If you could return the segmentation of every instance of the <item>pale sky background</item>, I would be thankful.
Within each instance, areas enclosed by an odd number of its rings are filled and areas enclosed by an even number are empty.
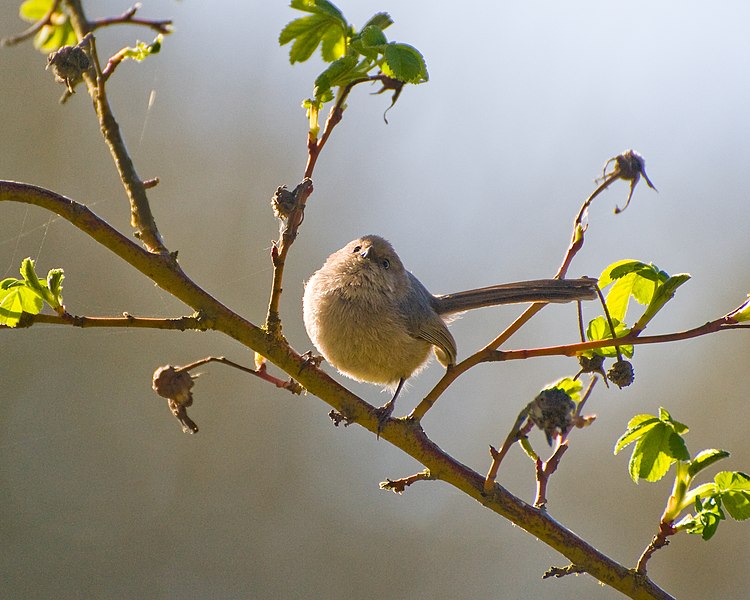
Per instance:
[[[359,88],[319,162],[304,225],[287,265],[282,307],[285,333],[299,352],[312,348],[301,324],[302,283],[332,252],[359,235],[375,232],[391,240],[406,265],[436,294],[555,273],[569,239],[571,221],[607,159],[630,147],[642,152],[658,194],[642,184],[625,214],[612,215],[627,197],[627,184],[617,183],[591,209],[586,243],[569,274],[597,276],[608,263],[624,258],[652,261],[669,273],[690,272],[693,277],[647,331],[661,333],[691,328],[729,312],[750,292],[747,192],[750,89],[750,5],[744,2],[483,2],[449,3],[358,1],[338,4],[358,27],[374,12],[388,10],[396,22],[386,35],[415,45],[426,56],[431,82],[407,89],[382,123],[389,99]],[[251,354],[222,335],[174,332],[82,330],[42,327],[0,334],[0,596],[7,598],[187,599],[284,598],[370,599],[381,598],[620,598],[588,576],[542,582],[541,573],[566,559],[442,482],[417,484],[401,497],[378,489],[378,481],[412,474],[422,467],[359,427],[333,428],[326,405],[313,396],[294,397],[225,367],[210,365],[195,386],[198,435],[187,437],[149,386],[154,368],[220,354],[248,363]],[[162,179],[149,196],[161,231],[189,276],[257,324],[263,321],[271,275],[268,247],[278,232],[268,202],[277,185],[295,186],[304,169],[306,122],[301,105],[322,65],[318,59],[292,67],[276,40],[282,26],[297,15],[283,2],[145,0],[141,16],[176,20],[160,54],[141,65],[123,63],[109,86],[110,98],[140,175]],[[633,485],[627,475],[627,455],[612,456],[613,445],[633,415],[665,408],[692,428],[686,439],[691,452],[718,446],[733,453],[719,468],[750,471],[750,445],[747,440],[750,339],[747,332],[729,332],[681,343],[638,348],[634,360],[636,382],[626,390],[598,388],[587,408],[599,416],[593,427],[572,434],[571,447],[550,486],[549,513],[613,558],[632,566],[655,532],[671,483]],[[83,203],[128,233],[128,206],[84,92],[63,106],[44,57],[28,45],[0,50],[0,177],[44,185]],[[66,306],[77,315],[182,316],[187,309],[60,219],[31,207],[0,205],[0,277],[15,276],[22,257],[35,257],[40,271],[64,267]],[[481,473],[489,466],[487,446],[500,444],[520,409],[547,383],[576,372],[575,360],[549,359],[481,366],[460,379],[426,417],[424,428],[445,450]],[[747,526],[728,520],[709,543],[681,534],[650,560],[649,575],[679,599],[750,597]],[[573,307],[548,308],[506,346],[518,348],[575,341],[576,327]],[[488,341],[521,311],[516,306],[469,313],[452,327],[462,358]],[[498,480],[527,501],[533,500],[533,465],[515,447]],[[153,35],[130,27],[99,32],[101,56]],[[399,410],[407,413],[442,374],[434,364],[401,396]],[[0,4],[0,36],[21,31],[16,1]],[[87,2],[91,16],[120,14],[127,2]],[[376,405],[388,399],[376,387],[340,380]]]

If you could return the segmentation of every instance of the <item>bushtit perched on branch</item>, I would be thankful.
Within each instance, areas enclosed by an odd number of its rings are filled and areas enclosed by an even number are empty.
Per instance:
[[[343,374],[355,380],[383,385],[395,391],[392,399],[380,409],[382,418],[389,416],[405,380],[420,371],[426,365],[432,348],[439,360],[446,367],[455,364],[457,355],[456,343],[446,325],[456,313],[482,307],[503,304],[534,302],[566,302],[596,298],[596,279],[555,280],[551,279],[505,284],[439,296],[432,295],[413,274],[406,270],[391,244],[380,236],[368,235],[352,241],[343,248],[329,256],[325,263],[306,283],[303,301],[304,324],[310,339],[326,360]]]

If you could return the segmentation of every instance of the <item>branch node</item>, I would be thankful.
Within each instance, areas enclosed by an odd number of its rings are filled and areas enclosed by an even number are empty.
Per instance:
[[[408,477],[394,480],[390,479],[387,479],[379,484],[380,489],[392,491],[397,494],[403,494],[406,488],[407,487],[418,481],[424,481],[435,480],[436,478],[428,468],[423,471],[415,474]]]
[[[560,578],[569,575],[576,575],[586,573],[586,570],[574,564],[569,565],[564,567],[552,567],[546,571],[541,578],[546,579],[551,577]]]

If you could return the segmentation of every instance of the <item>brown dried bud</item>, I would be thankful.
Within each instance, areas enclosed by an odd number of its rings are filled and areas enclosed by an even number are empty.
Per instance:
[[[545,433],[549,445],[551,445],[555,435],[567,433],[573,426],[573,419],[576,408],[576,404],[565,391],[558,388],[550,388],[541,391],[537,397],[527,406],[527,414],[530,421]]]
[[[604,357],[595,353],[592,357],[588,357],[584,355],[579,355],[578,358],[582,373],[603,373],[603,369]]]
[[[632,364],[628,361],[623,359],[623,360],[616,361],[608,372],[608,378],[620,388],[626,387],[632,384],[634,380],[634,370]]]
[[[193,397],[191,389],[194,385],[194,378],[186,371],[170,365],[166,365],[158,368],[153,374],[152,388],[159,395],[167,399],[170,410],[180,422],[184,433],[194,433],[198,432],[198,426],[188,417],[186,408],[193,404]]]
[[[65,84],[70,94],[74,93],[74,86],[83,80],[83,74],[90,68],[91,64],[90,60],[85,50],[79,45],[77,46],[64,46],[48,55],[47,69],[51,69],[57,82]]]
[[[275,194],[273,195],[271,203],[274,215],[281,220],[285,220],[289,218],[297,206],[297,196],[294,192],[289,191],[286,187],[282,186],[277,188]]]
[[[615,213],[618,214],[627,208],[629,204],[636,186],[642,176],[650,188],[658,191],[652,183],[646,173],[645,168],[645,161],[644,157],[634,150],[630,149],[608,160],[605,164],[603,171],[603,178],[616,177],[630,182],[630,191],[626,202],[623,208],[615,207]],[[609,165],[613,165],[611,172],[607,172]]]

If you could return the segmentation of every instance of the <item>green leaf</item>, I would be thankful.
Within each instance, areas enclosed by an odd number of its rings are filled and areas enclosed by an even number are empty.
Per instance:
[[[723,450],[713,449],[706,449],[697,454],[692,460],[689,465],[688,474],[691,479],[695,477],[698,473],[707,468],[716,462],[730,456],[729,452]]]
[[[684,424],[673,419],[668,411],[662,407],[660,407],[659,412],[659,419],[673,427],[676,432],[681,435],[688,432],[689,428]]]
[[[52,305],[52,308],[57,308],[63,304],[62,293],[62,282],[64,279],[64,271],[61,269],[53,269],[48,272],[46,284],[49,291],[56,303]]]
[[[579,380],[570,377],[566,377],[553,384],[544,389],[558,389],[562,391],[566,394],[577,404],[580,400],[580,393],[583,387],[583,383]]]
[[[325,0],[292,0],[291,7],[311,14],[306,17],[301,17],[290,22],[282,30],[279,36],[279,44],[283,46],[290,42],[294,41],[290,50],[290,60],[292,64],[308,60],[318,46],[322,44],[321,53],[324,61],[331,62],[343,56],[346,52],[347,34],[350,28],[343,15],[339,9]]]
[[[41,20],[49,11],[53,4],[53,0],[26,0],[20,5],[19,14],[22,19],[31,22],[35,22]]]
[[[378,59],[385,51],[388,42],[383,30],[376,26],[367,26],[356,36],[352,38],[352,48],[362,55],[373,61]]]
[[[630,298],[635,298],[640,304],[647,305],[652,301],[658,282],[667,275],[659,271],[655,266],[631,259],[625,259],[611,264],[604,269],[599,279],[599,285],[602,289],[609,285],[614,283],[607,296],[606,301],[611,316],[624,322]]]
[[[714,479],[715,483],[720,494],[724,506],[732,518],[739,520],[744,520],[750,518],[750,476],[742,472],[731,472],[725,471],[717,474]]]
[[[337,27],[330,27],[322,37],[321,46],[321,53],[322,57],[325,62],[332,62],[344,56],[346,52],[346,45],[347,41],[343,30]]]
[[[595,341],[609,339],[613,338],[608,321],[604,316],[600,316],[590,321],[586,333],[589,341]],[[606,347],[593,349],[592,352],[601,356],[608,357],[618,356],[615,346]],[[630,330],[626,325],[618,320],[613,318],[613,323],[615,327],[616,337],[620,338],[628,334]],[[632,345],[620,345],[620,351],[630,359],[633,355],[634,349]]]
[[[652,415],[642,414],[634,417],[629,421],[627,431],[617,440],[613,454],[617,454],[628,445],[636,441],[650,429],[660,423],[659,419]]]
[[[303,17],[289,23],[282,31],[279,37],[279,44],[283,46],[293,40],[295,40],[290,50],[290,63],[301,62],[308,60],[318,46],[328,37],[326,52],[330,59],[334,51],[334,45],[333,41],[335,34],[330,31],[338,31],[342,36],[345,30],[338,22],[324,15],[315,14],[307,17]]]
[[[699,534],[705,542],[712,537],[715,533],[721,520],[725,520],[725,516],[721,508],[721,501],[717,498],[712,496],[703,500],[700,497],[696,497],[695,507],[697,514],[693,517],[692,515],[687,517],[680,522],[677,526],[684,527],[688,534]]]
[[[328,17],[339,22],[346,27],[346,21],[342,12],[334,5],[326,0],[292,0],[290,7],[298,10]]]
[[[428,75],[426,65],[423,57],[420,52],[413,47],[407,44],[392,42],[386,46],[384,54],[384,63],[382,66],[383,73],[388,76],[407,83],[420,83],[428,80]]]
[[[148,44],[143,42],[138,42],[135,47],[127,48],[125,57],[133,59],[139,62],[145,60],[148,56],[157,54],[160,52],[163,39],[163,35],[159,33],[152,43]]]
[[[37,314],[42,310],[43,302],[40,296],[26,285],[24,281],[11,279],[4,279],[0,285],[0,324],[12,327],[16,327],[20,320],[22,312],[33,314]]]
[[[611,316],[621,321],[625,319],[630,298],[632,297],[642,305],[648,305],[653,297],[657,286],[656,282],[641,276],[637,273],[628,273],[628,274],[616,280],[610,289],[606,297],[606,303]]]
[[[345,84],[348,80],[348,76],[357,67],[358,59],[356,53],[350,53],[345,56],[335,61],[316,78],[314,93],[315,97],[322,100],[323,97],[332,97],[331,88]]]
[[[38,278],[35,270],[34,261],[28,257],[22,260],[20,272],[24,280],[25,285],[36,292],[42,299],[46,294],[44,293],[49,291],[46,288],[46,282]]]
[[[648,415],[639,415],[630,421],[628,429],[615,445],[615,454],[631,443],[635,443],[629,463],[629,472],[633,480],[637,483],[640,478],[649,481],[657,481],[665,475],[673,463],[677,461],[686,461],[690,459],[689,453],[681,434],[687,432],[687,427],[671,418],[668,412],[662,408],[659,417]]]
[[[600,287],[606,286],[610,282],[621,278],[631,273],[635,273],[646,279],[656,282],[664,282],[669,275],[654,265],[631,259],[626,259],[612,264],[606,268],[600,279]],[[603,277],[605,273],[608,273],[609,282]],[[604,278],[604,283],[601,279]]]
[[[649,481],[657,481],[664,477],[675,460],[671,455],[671,442],[672,432],[661,423],[653,428],[648,436],[641,437],[636,443],[629,464],[629,474],[636,484],[640,478]]]
[[[66,14],[58,9],[52,16],[50,24],[44,25],[34,37],[34,47],[45,53],[55,51],[64,46],[77,44],[78,40]],[[19,15],[24,21],[37,22],[44,18],[52,7],[53,0],[27,0],[20,5]]]
[[[690,274],[678,274],[667,278],[662,285],[658,286],[651,301],[641,317],[634,327],[640,330],[644,329],[648,323],[664,306],[667,302],[673,298],[677,288],[690,279]]]
[[[379,12],[374,15],[366,22],[362,29],[363,33],[365,29],[371,26],[375,27],[381,30],[381,31],[386,29],[394,23],[394,22],[388,13],[383,12]]]

